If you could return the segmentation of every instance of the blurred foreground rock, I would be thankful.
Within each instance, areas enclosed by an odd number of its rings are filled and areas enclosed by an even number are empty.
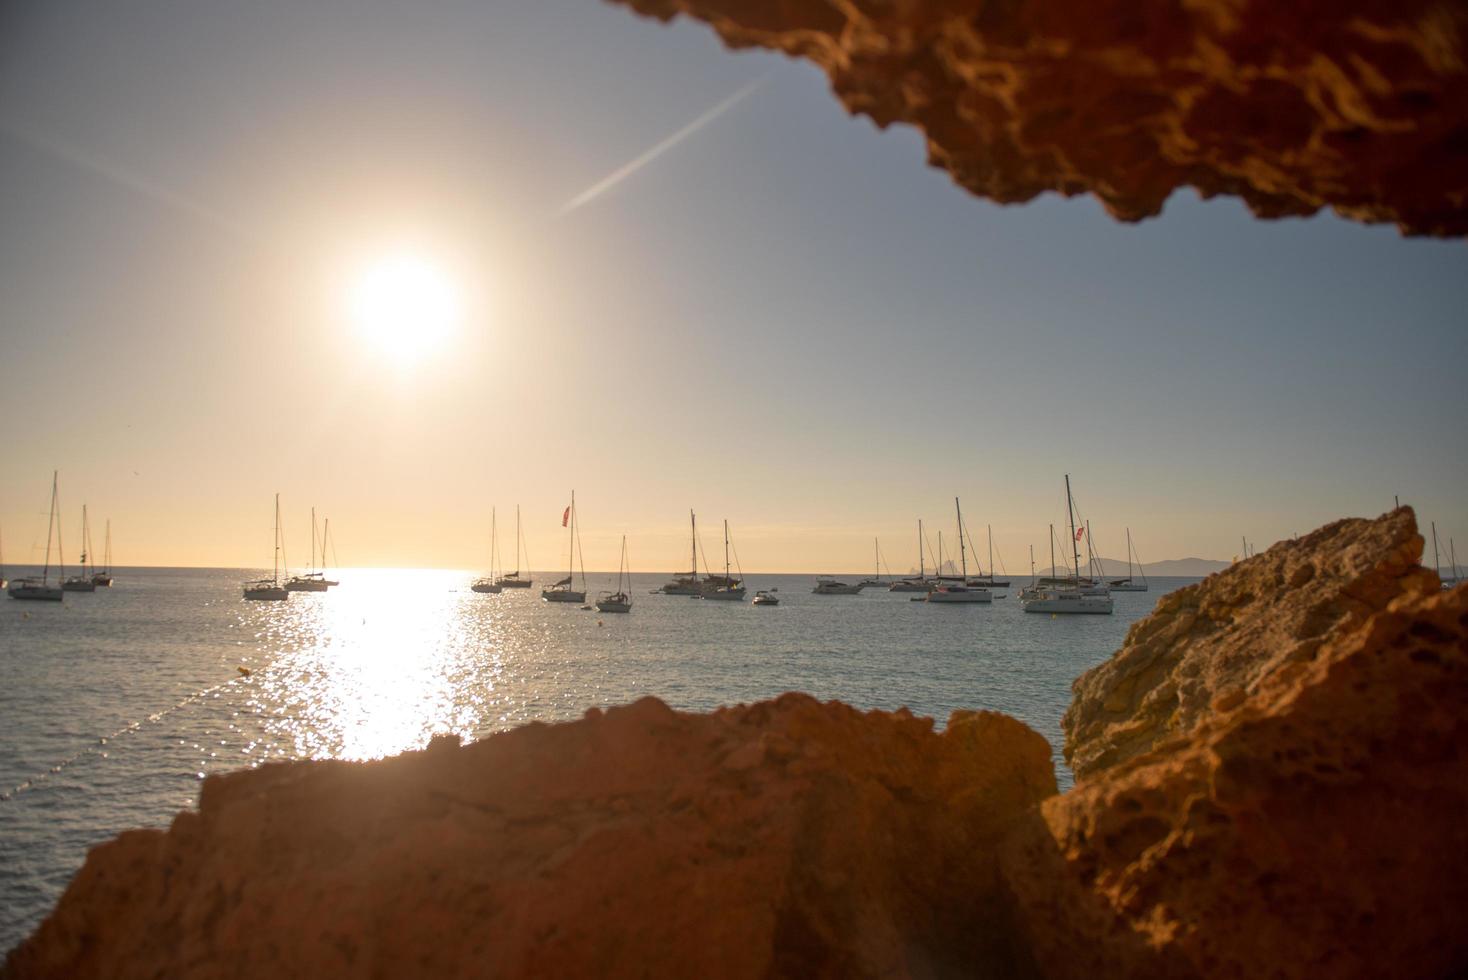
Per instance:
[[[1042,737],[1014,719],[991,713],[957,713],[940,735],[927,719],[847,708],[792,694],[771,702],[699,715],[676,713],[652,698],[560,726],[533,724],[462,748],[449,743],[375,763],[282,763],[206,780],[198,812],[181,813],[169,831],[133,831],[95,849],[51,916],[9,959],[7,977],[430,977],[1023,975],[1027,967],[1014,959],[995,860],[999,838],[1016,818],[1056,791],[1050,749]]]
[[[1083,767],[1078,788],[1057,797],[1047,743],[1023,724],[998,714],[957,712],[941,734],[925,719],[818,703],[803,695],[701,715],[677,713],[651,698],[563,725],[532,725],[462,748],[448,740],[380,763],[286,763],[206,780],[198,811],[180,814],[169,831],[133,831],[95,849],[47,922],[7,959],[6,978],[313,976],[893,976],[1335,978],[1468,976],[1468,585],[1447,593],[1416,563],[1422,541],[1406,508],[1372,521],[1343,521],[1269,551],[1163,600],[1111,661],[1077,681],[1067,748]]]
[[[1046,191],[1095,194],[1114,216],[1130,222],[1157,214],[1172,191],[1189,185],[1205,196],[1238,195],[1259,218],[1306,215],[1327,207],[1355,220],[1396,223],[1407,234],[1468,235],[1468,6],[1460,0],[1332,0],[1326,4],[1268,0],[838,0],[615,0],[661,20],[684,14],[708,22],[731,47],[761,46],[811,60],[829,74],[836,94],[851,112],[869,115],[879,126],[908,122],[925,133],[930,161],[974,194],[1003,203],[1024,202]]]

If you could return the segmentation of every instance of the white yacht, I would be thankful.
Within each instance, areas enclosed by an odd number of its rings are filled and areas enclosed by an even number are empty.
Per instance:
[[[1026,613],[1079,614],[1111,614],[1114,610],[1113,600],[1104,590],[1098,593],[1088,591],[1080,585],[1078,539],[1068,473],[1065,478],[1067,494],[1067,505],[1071,528],[1070,538],[1075,576],[1071,583],[1066,585],[1040,585],[1025,589],[1021,596],[1021,606]],[[1054,567],[1053,552],[1053,530],[1052,526],[1052,568]]]
[[[279,496],[278,492],[275,496],[274,557],[273,573],[271,578],[252,581],[243,585],[243,599],[258,601],[278,601],[290,599],[290,593],[280,581],[280,570],[282,546],[281,542]]]
[[[28,576],[9,582],[7,592],[11,598],[19,600],[51,601],[62,602],[65,594],[60,584],[52,584],[49,580],[49,565],[53,528],[55,532],[58,551],[58,579],[65,573],[61,563],[61,541],[60,520],[57,489],[57,473],[53,470],[53,485],[50,509],[48,513],[48,531],[47,546],[42,576]]]
[[[746,595],[746,590],[742,580],[742,574],[737,578],[730,576],[730,541],[728,521],[724,520],[725,573],[722,577],[711,576],[705,581],[701,595],[703,599],[731,601],[743,601]]]
[[[757,591],[752,602],[753,605],[767,606],[775,606],[779,605],[780,599],[774,594],[779,589],[772,589],[770,590],[761,590]]]
[[[568,574],[565,578],[542,590],[542,599],[548,602],[573,603],[584,604],[586,595],[585,584],[584,561],[581,575],[582,587],[579,591],[573,588],[573,582],[577,549],[577,518],[573,489],[570,503],[563,515],[563,526],[569,527],[568,542]]]
[[[663,585],[658,591],[667,595],[697,596],[702,594],[703,589],[698,572],[698,542],[695,513],[690,508],[691,538],[691,555],[690,572],[686,575],[676,577]]]
[[[627,559],[626,539],[623,535],[616,592],[602,592],[596,603],[597,610],[604,613],[629,613],[631,609],[630,588],[630,568]]]
[[[840,581],[828,576],[818,577],[812,592],[819,595],[855,595],[860,593],[863,587],[862,583],[852,584]]]
[[[989,589],[971,584],[967,573],[966,560],[966,536],[963,525],[959,500],[955,496],[955,504],[960,544],[960,576],[956,579],[949,577],[939,576],[936,588],[927,594],[926,601],[930,603],[993,603],[993,594]]]

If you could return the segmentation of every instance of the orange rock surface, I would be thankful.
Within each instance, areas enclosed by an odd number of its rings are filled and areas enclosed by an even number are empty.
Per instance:
[[[1350,519],[1335,522],[1300,539],[1283,542],[1200,583],[1163,596],[1152,615],[1133,626],[1122,647],[1111,659],[1080,676],[1073,684],[1074,700],[1064,719],[1066,757],[1079,780],[1153,749],[1163,741],[1189,735],[1202,720],[1241,704],[1263,680],[1291,663],[1309,661],[1330,638],[1352,631],[1400,596],[1433,594],[1441,587],[1435,574],[1419,566],[1423,543],[1410,508],[1401,508],[1377,520]]]
[[[1045,191],[1095,194],[1115,217],[1132,222],[1159,213],[1172,191],[1190,185],[1204,195],[1237,195],[1261,218],[1303,215],[1328,207],[1356,220],[1394,223],[1407,233],[1460,236],[1468,232],[1468,7],[1459,0],[1333,0],[1327,3],[1272,0],[1070,0],[616,0],[662,20],[682,13],[708,22],[731,47],[762,46],[812,60],[829,74],[836,94],[851,112],[866,114],[882,126],[905,121],[926,135],[930,162],[975,194],[1003,203],[1026,201]]]
[[[1309,661],[1291,661],[1269,675],[1238,709],[1205,719],[1185,738],[1109,770],[1050,801],[1006,845],[1003,867],[1019,908],[1015,912],[1047,977],[1093,980],[1097,977],[1353,978],[1462,976],[1468,968],[1468,621],[1468,587],[1448,593],[1406,594],[1350,631],[1330,637]]]
[[[60,977],[857,976],[1023,975],[1028,967],[1010,946],[995,858],[999,838],[1014,819],[1056,790],[1047,742],[1018,721],[991,713],[957,713],[940,734],[929,720],[786,695],[775,701],[699,715],[676,713],[652,698],[560,726],[530,725],[462,748],[448,741],[378,763],[282,763],[206,780],[197,812],[181,813],[168,831],[133,831],[95,849],[51,916],[7,961],[7,978]]]

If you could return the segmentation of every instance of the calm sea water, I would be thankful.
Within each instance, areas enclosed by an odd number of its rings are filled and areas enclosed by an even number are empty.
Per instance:
[[[1048,617],[1022,613],[1015,590],[990,606],[937,606],[910,602],[909,594],[870,591],[858,596],[812,596],[810,576],[749,576],[750,589],[778,587],[782,605],[772,608],[649,594],[666,576],[634,576],[632,614],[606,615],[540,601],[538,588],[483,596],[468,591],[469,574],[418,570],[341,570],[341,586],[326,594],[295,594],[288,603],[246,603],[240,597],[241,570],[123,569],[114,588],[68,595],[63,605],[0,600],[0,795],[0,951],[18,943],[49,910],[92,846],[129,827],[165,826],[177,810],[194,805],[203,775],[283,759],[369,759],[421,746],[436,732],[452,731],[471,739],[530,721],[575,719],[589,706],[623,703],[650,693],[681,709],[704,710],[797,690],[863,707],[908,708],[942,721],[956,708],[989,708],[1015,715],[1043,733],[1057,749],[1072,678],[1116,650],[1131,623],[1151,610],[1157,597],[1194,579],[1155,579],[1149,593],[1117,593],[1114,616]],[[611,588],[613,576],[592,576],[590,592]],[[1070,778],[1056,752],[1062,786]]]

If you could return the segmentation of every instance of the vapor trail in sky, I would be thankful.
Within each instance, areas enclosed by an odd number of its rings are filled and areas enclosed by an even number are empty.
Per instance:
[[[559,210],[558,215],[564,215],[591,201],[636,172],[658,157],[713,121],[750,95],[768,79],[768,74],[747,84],[672,134],[569,200]]]

